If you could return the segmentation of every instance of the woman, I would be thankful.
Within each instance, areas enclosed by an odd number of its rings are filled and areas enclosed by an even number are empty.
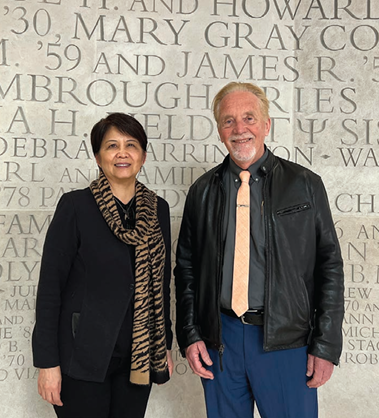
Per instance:
[[[173,366],[171,355],[172,334],[169,316],[171,267],[170,254],[170,228],[168,203],[137,181],[136,177],[146,159],[147,137],[140,123],[128,114],[114,113],[96,124],[91,131],[91,144],[100,172],[98,180],[92,182],[89,188],[68,193],[62,196],[47,234],[43,253],[37,298],[36,323],[33,335],[34,366],[40,368],[38,390],[42,398],[53,404],[58,418],[136,418],[144,416],[152,383],[165,383],[171,374]]]

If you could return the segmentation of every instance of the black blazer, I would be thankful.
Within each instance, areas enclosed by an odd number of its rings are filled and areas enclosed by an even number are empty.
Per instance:
[[[32,339],[34,366],[40,368],[61,367],[62,372],[76,379],[103,382],[129,303],[133,300],[134,290],[134,264],[131,260],[130,247],[118,239],[112,232],[104,220],[89,188],[64,194],[60,200],[46,236],[41,263],[40,277],[37,294],[36,321]],[[172,340],[171,323],[169,318],[170,308],[171,253],[169,208],[166,201],[158,197],[158,217],[166,248],[166,259],[164,279],[164,304],[167,341],[167,348],[171,348]]]

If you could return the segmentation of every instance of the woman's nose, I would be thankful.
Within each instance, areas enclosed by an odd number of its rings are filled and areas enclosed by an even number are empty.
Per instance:
[[[128,151],[126,147],[121,147],[119,150],[117,155],[120,157],[126,157],[128,155]]]

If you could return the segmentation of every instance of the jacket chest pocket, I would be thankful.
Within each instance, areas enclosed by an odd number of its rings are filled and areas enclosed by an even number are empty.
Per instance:
[[[75,311],[72,315],[72,320],[71,325],[73,338],[77,337],[76,336],[77,331],[79,326],[80,314],[81,313],[76,313]]]
[[[304,202],[306,203],[297,204],[292,206],[277,210],[276,213],[278,216],[282,216],[289,215],[294,213],[301,212],[311,209],[311,204],[308,202]]]

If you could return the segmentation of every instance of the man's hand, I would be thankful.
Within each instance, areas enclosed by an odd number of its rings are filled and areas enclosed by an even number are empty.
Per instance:
[[[60,366],[52,368],[40,369],[39,373],[38,382],[38,391],[42,398],[53,405],[62,406],[63,404],[60,398],[61,386],[61,373]]]
[[[185,353],[186,351],[186,357],[189,364],[194,373],[203,378],[208,379],[213,379],[214,377],[212,372],[204,368],[201,362],[201,359],[206,365],[211,366],[213,363],[206,348],[204,341],[199,341],[186,348]]]
[[[171,350],[167,350],[167,361],[168,365],[169,375],[171,378],[173,371],[174,367],[174,363],[173,362]]]
[[[327,382],[330,378],[332,374],[334,369],[334,364],[326,360],[316,357],[308,353],[307,371],[306,375],[313,378],[307,382],[308,388],[317,388],[321,386]]]

